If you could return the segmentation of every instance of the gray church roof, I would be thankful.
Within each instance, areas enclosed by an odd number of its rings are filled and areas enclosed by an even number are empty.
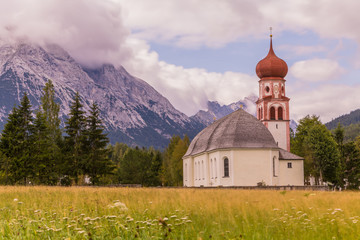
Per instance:
[[[270,132],[260,121],[250,114],[243,110],[240,109],[216,121],[212,124],[201,131],[192,141],[184,157],[218,149],[237,148],[279,148]]]
[[[296,155],[287,151],[283,149],[279,149],[279,160],[304,160],[304,158]]]

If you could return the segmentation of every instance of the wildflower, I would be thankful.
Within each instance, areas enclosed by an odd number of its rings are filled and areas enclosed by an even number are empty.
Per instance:
[[[352,220],[353,223],[355,224],[359,221],[356,219]]]
[[[19,200],[16,198],[12,201],[17,202]]]

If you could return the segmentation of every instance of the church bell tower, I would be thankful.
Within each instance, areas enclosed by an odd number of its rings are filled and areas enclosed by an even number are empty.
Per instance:
[[[257,117],[269,130],[272,134],[279,147],[285,150],[290,151],[289,102],[290,98],[286,97],[285,86],[286,81],[284,78],[288,72],[288,68],[286,62],[275,55],[272,44],[272,34],[270,34],[270,48],[267,56],[258,63],[256,67],[256,73],[259,78],[259,98],[256,103],[257,105]]]

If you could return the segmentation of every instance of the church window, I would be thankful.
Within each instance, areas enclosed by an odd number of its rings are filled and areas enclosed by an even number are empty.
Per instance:
[[[266,86],[265,89],[268,94],[270,90],[269,86]]]
[[[205,176],[204,167],[204,163],[202,160],[202,169],[201,167],[202,173],[202,178],[203,180]]]
[[[276,158],[274,155],[273,160],[273,176],[276,177]]]
[[[200,163],[198,160],[197,169],[197,179],[200,180]]]
[[[276,129],[278,129],[278,124],[276,124]]]
[[[197,163],[195,162],[194,170],[195,180],[197,180]]]
[[[259,107],[258,112],[258,118],[260,121],[261,117],[261,109]]]
[[[276,108],[272,107],[270,109],[270,120],[275,120],[275,109]]]
[[[214,176],[216,180],[217,177],[217,171],[216,158],[214,160]]]
[[[210,165],[210,178],[213,179],[213,161],[211,158]]]
[[[287,162],[288,168],[292,168],[292,162],[288,162],[288,164]]]
[[[278,110],[278,120],[283,120],[283,111],[282,107],[279,107]]]
[[[187,180],[187,164],[185,164],[185,169],[184,174],[185,176],[184,177],[186,182]]]
[[[230,159],[226,158],[224,160],[224,177],[229,177],[229,160]]]

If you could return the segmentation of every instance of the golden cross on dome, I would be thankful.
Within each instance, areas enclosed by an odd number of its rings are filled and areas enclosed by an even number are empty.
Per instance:
[[[270,37],[272,37],[272,27],[270,27]]]

